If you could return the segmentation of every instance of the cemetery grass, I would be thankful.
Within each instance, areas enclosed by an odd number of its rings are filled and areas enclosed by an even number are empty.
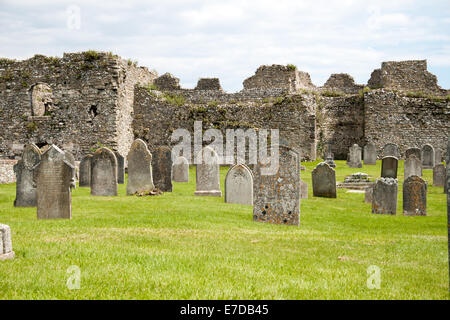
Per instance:
[[[312,198],[311,171],[318,162],[304,163],[306,170],[301,173],[309,188],[309,198],[301,201],[301,226],[297,227],[252,222],[252,206],[223,203],[223,198],[194,196],[195,186],[195,169],[190,167],[190,183],[174,183],[174,192],[156,196],[144,197],[126,196],[125,185],[120,185],[118,197],[90,197],[88,188],[78,188],[73,191],[73,218],[69,220],[36,220],[36,208],[14,208],[15,184],[0,185],[0,222],[11,226],[15,259],[0,262],[0,299],[449,299],[446,199],[442,188],[432,187],[432,170],[424,170],[424,177],[428,182],[428,217],[402,217],[403,160],[399,165],[400,182],[397,215],[393,216],[371,214],[371,205],[363,202],[364,194],[346,193],[346,189],[338,189],[338,199]],[[346,168],[345,161],[337,161],[337,182],[352,172],[366,172],[374,178],[379,176],[381,163],[357,169]],[[69,290],[66,284],[72,273],[66,271],[74,265],[81,269],[80,290]],[[366,283],[373,283],[366,269],[372,265],[380,267],[380,289],[369,289]],[[221,168],[222,187],[227,168]]]

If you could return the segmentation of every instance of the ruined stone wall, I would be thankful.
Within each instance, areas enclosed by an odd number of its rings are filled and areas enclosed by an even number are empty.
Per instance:
[[[17,160],[4,160],[0,159],[0,184],[16,183],[16,179],[15,174],[13,168],[14,166],[17,162]]]
[[[338,74],[332,74],[326,82],[323,87],[319,88],[323,91],[335,91],[344,93],[349,94],[356,94],[365,87],[364,85],[356,84],[352,76],[349,75],[349,74],[342,73]]]

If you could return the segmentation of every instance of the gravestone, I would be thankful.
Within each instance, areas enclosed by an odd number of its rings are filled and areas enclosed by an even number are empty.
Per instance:
[[[336,190],[336,177],[335,170],[329,166],[324,162],[318,164],[312,172],[312,177],[313,197],[320,197],[335,198],[337,197]]]
[[[152,161],[152,155],[148,149],[147,145],[144,141],[140,139],[136,139],[131,146],[129,152],[127,156],[128,168],[127,195],[132,195],[138,193],[151,191],[155,188],[153,183],[151,163]]]
[[[450,164],[450,137],[447,144],[446,158],[445,160],[446,162],[446,166],[449,166]]]
[[[408,156],[404,162],[404,180],[405,180],[410,176],[415,175],[421,177],[422,175],[422,163],[419,158],[417,158],[415,154],[412,154]]]
[[[297,152],[290,148],[284,145],[278,145],[279,154],[278,169],[276,172],[267,172],[271,166],[275,167],[273,163],[266,163],[264,164],[259,161],[255,168],[255,179],[253,216],[253,221],[266,222],[277,224],[299,225],[300,221],[300,181],[299,156]]]
[[[396,214],[397,204],[398,184],[398,180],[394,178],[378,178],[373,188],[372,197],[372,213],[379,214],[389,214],[394,215]]]
[[[422,148],[422,163],[423,169],[431,169],[434,167],[435,161],[435,154],[433,146],[432,146],[429,144],[425,144]]]
[[[13,259],[15,255],[14,251],[12,250],[11,231],[9,226],[4,224],[0,224],[0,261],[9,259]]]
[[[189,182],[189,165],[188,161],[185,157],[179,156],[181,157],[177,157],[173,165],[172,176],[172,180],[176,182]]]
[[[253,205],[253,179],[252,174],[249,168],[243,164],[237,164],[230,168],[225,178],[225,203],[235,203],[240,204]]]
[[[308,199],[308,185],[305,181],[301,180],[300,183],[300,199]]]
[[[365,197],[364,202],[367,203],[372,203],[373,195],[373,186],[370,186],[365,189]]]
[[[115,151],[114,153],[116,157],[117,161],[117,183],[120,184],[124,184],[125,180],[125,163],[124,158],[119,152]]]
[[[445,166],[441,163],[434,166],[433,171],[433,186],[436,187],[444,187],[445,183],[446,175],[446,170]]]
[[[77,178],[77,173],[75,159],[72,153],[68,151],[64,151],[66,160],[74,167],[73,172],[73,176],[75,181]],[[74,189],[76,187],[76,183],[75,185]]]
[[[421,149],[419,148],[414,147],[412,148],[408,148],[405,152],[405,159],[406,159],[413,155],[418,159],[421,161]]]
[[[360,148],[357,144],[353,144],[349,149],[349,155],[347,165],[351,168],[360,168],[362,167],[361,158],[361,146]]]
[[[426,181],[421,178],[417,176],[410,176],[404,181],[403,186],[403,215],[410,216],[426,216],[426,205],[427,189],[427,185]]]
[[[96,196],[118,196],[117,171],[117,160],[115,154],[109,148],[103,147],[96,150],[91,159],[91,195]]]
[[[435,165],[443,163],[442,162],[442,153],[441,149],[436,149],[435,152]]]
[[[325,158],[325,163],[327,163],[331,168],[335,168],[336,166],[335,162],[334,161],[334,157],[331,148],[331,143],[329,140],[327,143],[327,150]]]
[[[25,147],[22,155],[22,159],[17,162],[14,166],[14,170],[16,177],[16,197],[14,203],[14,207],[33,207],[37,206],[37,189],[35,177],[36,169],[41,160],[41,151],[35,144],[30,144]]]
[[[398,159],[400,158],[400,153],[399,148],[396,144],[392,143],[388,143],[384,145],[382,152],[382,156],[384,157],[389,156],[394,157]]]
[[[164,192],[172,192],[172,160],[171,149],[166,146],[160,146],[155,149],[152,155],[152,168],[153,182],[155,187]]]
[[[79,177],[79,186],[82,187],[90,187],[91,169],[91,162],[92,156],[93,155],[89,154],[82,158],[80,162]]]
[[[36,179],[37,187],[37,219],[71,219],[71,190],[75,184],[75,180],[73,174],[74,166],[68,161],[64,152],[53,144],[41,157],[41,161],[38,166]]]
[[[396,157],[388,156],[387,156],[382,158],[382,164],[381,177],[386,178],[392,178],[396,179],[397,177],[398,164],[398,160]]]
[[[369,143],[365,145],[364,150],[364,165],[376,165],[377,156],[377,152],[376,147],[373,143]]]
[[[208,146],[203,148],[198,157],[202,159],[201,164],[196,164],[196,188],[195,195],[204,196],[222,196],[222,193],[220,189],[220,174],[219,165],[220,161],[218,156],[214,149]]]

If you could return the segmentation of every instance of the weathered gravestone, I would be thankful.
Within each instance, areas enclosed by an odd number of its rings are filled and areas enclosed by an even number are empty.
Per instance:
[[[14,258],[15,254],[13,250],[12,251],[11,231],[9,226],[8,225],[0,224],[0,261]]]
[[[300,199],[308,199],[308,185],[305,181],[301,180],[300,183]]]
[[[412,148],[408,148],[405,153],[405,159],[406,159],[413,155],[418,159],[421,161],[422,158],[420,157],[422,156],[421,149],[419,148],[414,147]]]
[[[71,219],[71,190],[75,184],[73,173],[74,168],[72,164],[68,161],[64,152],[53,144],[42,156],[41,161],[37,168],[37,174],[36,178],[37,186],[37,219]]]
[[[422,177],[422,163],[419,158],[417,158],[415,154],[412,154],[408,156],[404,162],[404,178],[405,180],[410,176],[414,175]]]
[[[172,180],[176,182],[189,182],[189,165],[188,161],[185,157],[179,156],[181,157],[177,157],[173,165],[172,174]]]
[[[347,165],[351,168],[360,168],[362,167],[361,158],[361,146],[360,148],[357,144],[353,144],[349,149],[349,155]]]
[[[318,164],[312,172],[312,177],[313,197],[320,197],[335,198],[337,197],[336,190],[336,179],[335,170],[329,166],[324,162]]]
[[[253,221],[266,222],[277,224],[299,225],[300,221],[300,181],[299,156],[297,152],[286,146],[278,146],[279,153],[278,170],[274,170],[274,172],[270,172],[269,167],[274,167],[273,163],[262,163],[259,161],[255,168],[255,183],[254,194]]]
[[[82,187],[90,187],[91,169],[91,162],[92,156],[93,155],[89,154],[82,158],[80,162],[79,177],[79,186]]]
[[[144,141],[140,139],[136,139],[131,146],[129,152],[127,156],[128,168],[127,195],[131,195],[142,192],[146,192],[151,191],[155,188],[153,183],[151,163],[152,161],[152,155],[148,149],[147,145]]]
[[[381,177],[386,178],[397,178],[398,163],[398,159],[395,157],[391,156],[387,156],[382,158],[382,164]]]
[[[225,203],[236,203],[240,204],[253,205],[253,177],[251,172],[249,168],[243,164],[237,164],[230,168],[225,178]]]
[[[117,151],[113,153],[115,154],[117,161],[117,180],[118,184],[124,184],[125,180],[125,164],[124,157]]]
[[[172,160],[171,149],[166,146],[160,146],[155,149],[152,155],[152,166],[153,182],[155,187],[164,192],[172,192]]]
[[[66,160],[74,167],[73,172],[73,177],[75,181],[77,178],[77,172],[75,158],[72,153],[68,151],[64,151]],[[76,184],[75,183],[74,188],[76,187]]]
[[[97,150],[93,155],[91,159],[91,195],[96,196],[118,196],[117,171],[117,160],[115,154],[109,148],[102,147]]]
[[[41,151],[35,144],[28,144],[24,149],[21,160],[14,165],[14,170],[16,177],[16,198],[14,202],[14,207],[35,207],[37,204],[37,189],[35,177],[36,169],[41,160]]]
[[[198,156],[198,162],[201,158],[201,163],[196,165],[196,188],[195,195],[204,196],[222,196],[222,193],[220,189],[220,175],[219,166],[220,160],[217,154],[213,148],[208,146],[204,147]]]
[[[425,144],[422,148],[422,163],[423,169],[432,169],[435,163],[435,152],[433,146],[432,146],[429,144]]]
[[[367,203],[372,203],[373,195],[373,186],[370,186],[365,189],[365,197],[364,202]]]
[[[334,161],[334,156],[331,149],[331,143],[329,140],[327,143],[327,149],[324,159],[325,157],[325,163],[327,163],[331,168],[335,168],[336,166],[335,162]]]
[[[383,157],[389,156],[393,157],[400,158],[400,153],[399,148],[396,144],[392,143],[386,143],[388,144],[384,145],[382,152]]]
[[[444,187],[445,183],[446,175],[446,170],[445,166],[441,163],[434,166],[433,171],[433,186],[436,187]]]
[[[380,178],[376,180],[376,181],[372,194],[372,213],[379,214],[389,214],[394,215],[396,214],[397,204],[398,184],[398,180],[394,178]]]
[[[369,143],[364,146],[364,165],[376,165],[377,153],[376,147],[373,143]]]
[[[421,178],[417,176],[410,176],[404,181],[403,186],[403,215],[412,216],[426,216],[426,205],[427,189],[427,185],[426,181]]]

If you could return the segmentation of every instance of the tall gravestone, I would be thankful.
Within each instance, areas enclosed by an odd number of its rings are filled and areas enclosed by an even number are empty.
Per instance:
[[[204,196],[222,196],[222,193],[220,189],[220,165],[219,167],[220,160],[217,154],[213,148],[207,146],[202,149],[201,154],[197,157],[202,159],[201,163],[196,165],[196,188],[195,195]]]
[[[377,152],[376,147],[373,143],[370,142],[364,146],[364,165],[376,165],[377,156]]]
[[[255,178],[253,216],[253,221],[266,222],[277,224],[300,225],[300,179],[299,156],[297,152],[286,146],[278,146],[279,153],[278,170],[269,175],[266,171],[272,165],[269,163],[263,165],[260,161],[255,167]]]
[[[391,156],[387,156],[382,158],[382,164],[381,177],[386,178],[397,178],[398,163],[398,159],[395,157]]]
[[[389,156],[394,157],[398,159],[400,158],[400,152],[399,148],[396,144],[392,143],[388,143],[384,145],[382,153],[383,157]]]
[[[177,157],[173,165],[172,174],[172,180],[176,182],[189,182],[189,165],[188,161],[185,157],[181,156]]]
[[[379,214],[389,214],[394,215],[396,214],[397,204],[398,184],[398,180],[394,178],[378,178],[373,188],[372,197],[372,213]]]
[[[445,183],[446,175],[446,170],[445,166],[441,163],[434,166],[433,171],[433,186],[436,187],[444,187]]]
[[[324,162],[318,164],[312,172],[312,177],[313,197],[320,197],[335,198],[337,197],[336,188],[336,178],[335,169],[331,168]]]
[[[422,163],[423,169],[432,169],[435,163],[435,152],[433,146],[429,144],[425,144],[422,148]]]
[[[73,174],[74,166],[68,161],[64,152],[53,144],[42,156],[41,161],[38,166],[36,179],[37,185],[37,219],[71,219],[71,190],[75,184],[75,180]]]
[[[152,155],[148,149],[147,145],[144,141],[140,139],[136,139],[131,146],[129,152],[127,156],[128,168],[127,195],[132,195],[137,193],[151,191],[155,188],[153,183],[151,163],[152,163]]]
[[[0,224],[0,261],[4,260],[13,259],[15,255],[15,254],[12,247],[11,235],[11,231],[9,226],[4,224]]]
[[[426,205],[427,189],[427,185],[426,181],[421,178],[417,176],[410,176],[404,181],[403,186],[403,215],[412,216],[426,216]]]
[[[79,186],[82,187],[90,187],[91,169],[91,162],[92,156],[93,155],[89,154],[82,158],[80,162],[79,177]]]
[[[243,164],[237,164],[230,168],[226,176],[225,181],[225,203],[235,203],[240,204],[253,205],[253,179],[252,174],[249,168]]]
[[[14,170],[16,177],[16,198],[14,202],[14,207],[35,207],[37,204],[37,189],[35,177],[36,169],[41,160],[41,151],[35,144],[30,144],[25,147],[22,155],[22,159],[17,162],[14,166]]]
[[[171,149],[166,146],[160,146],[155,149],[152,155],[152,166],[153,182],[155,187],[164,192],[172,192],[172,160]]]
[[[117,160],[115,154],[109,148],[103,147],[97,150],[93,155],[91,159],[91,195],[96,196],[118,196],[117,171]]]
[[[413,148],[408,148],[405,153],[405,159],[406,159],[413,155],[418,159],[421,161],[421,150],[420,148],[412,147]]]
[[[349,149],[349,160],[347,163],[347,165],[351,168],[360,168],[362,167],[361,158],[361,146],[360,148],[357,144],[353,144]]]
[[[404,162],[404,178],[405,180],[410,176],[414,175],[422,177],[422,163],[419,158],[417,158],[415,154],[412,154],[408,156]]]
[[[125,180],[125,164],[124,157],[117,151],[113,153],[115,154],[117,161],[117,180],[118,184],[124,184]]]

